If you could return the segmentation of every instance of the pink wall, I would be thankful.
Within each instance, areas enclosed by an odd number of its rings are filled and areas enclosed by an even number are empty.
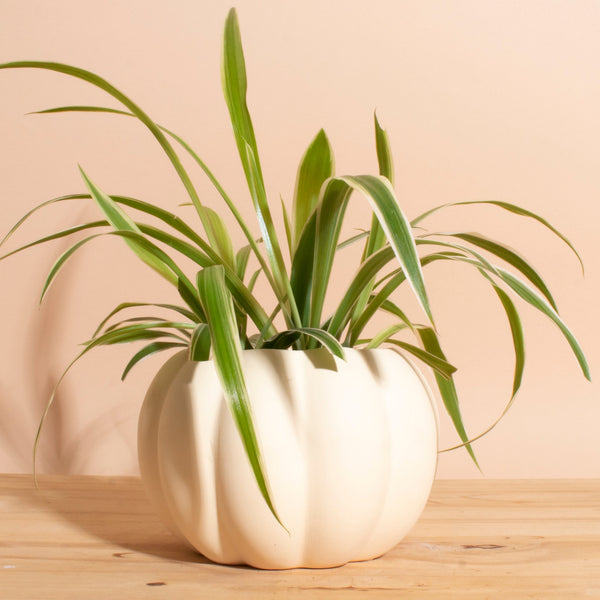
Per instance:
[[[238,6],[250,82],[249,97],[271,199],[291,199],[297,161],[318,128],[325,127],[334,148],[339,174],[375,171],[372,124],[374,107],[389,132],[395,154],[398,193],[408,217],[445,202],[484,199],[511,201],[543,214],[573,241],[587,263],[584,279],[572,254],[543,228],[490,208],[459,208],[431,221],[439,230],[478,230],[520,249],[542,273],[556,296],[561,313],[579,338],[597,375],[600,353],[597,309],[600,286],[597,221],[600,216],[600,4],[592,1],[463,1],[285,2],[246,0]],[[156,1],[5,0],[0,11],[0,60],[43,59],[76,64],[100,73],[135,98],[156,120],[185,135],[249,215],[249,206],[220,88],[220,37],[229,2]],[[61,242],[0,263],[2,334],[0,346],[0,471],[28,471],[36,423],[54,381],[102,316],[121,300],[169,300],[170,290],[134,260],[117,240],[104,240],[75,257],[38,311],[37,298],[46,272],[66,244]],[[155,143],[136,122],[99,115],[23,116],[28,111],[64,104],[108,104],[103,94],[60,75],[30,71],[0,72],[0,228],[4,233],[27,209],[53,196],[82,190],[77,162],[108,192],[131,194],[173,209],[185,195]],[[585,383],[565,342],[551,322],[524,308],[529,367],[519,399],[504,421],[475,447],[488,477],[600,477],[598,384]],[[147,384],[160,359],[149,360],[122,385],[118,377],[130,351],[101,350],[79,364],[66,380],[43,434],[39,466],[48,472],[136,473],[135,431],[137,412]],[[458,378],[468,430],[477,433],[500,413],[511,388],[511,346],[501,310],[490,292],[464,268],[445,265],[428,270],[433,306],[449,357],[461,369]],[[71,205],[39,215],[13,243],[22,242],[96,214],[93,208]],[[440,477],[479,476],[462,451],[441,456]],[[207,205],[219,207],[218,200],[200,175],[196,179]],[[441,437],[443,446],[455,443],[450,425],[443,419]]]

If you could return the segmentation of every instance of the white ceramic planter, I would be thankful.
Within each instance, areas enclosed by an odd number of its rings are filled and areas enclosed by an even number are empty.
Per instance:
[[[437,430],[435,410],[427,386],[412,365],[392,350],[346,350],[346,362],[334,358],[324,349],[308,351],[260,350],[243,351],[243,363],[256,429],[276,509],[288,532],[276,522],[261,496],[227,406],[212,362],[189,362],[183,352],[172,357],[157,374],[147,394],[140,416],[138,442],[140,467],[145,486],[162,517],[172,530],[209,559],[219,563],[252,565],[259,568],[330,567],[380,556],[399,542],[417,520],[427,500],[434,476],[437,456]]]

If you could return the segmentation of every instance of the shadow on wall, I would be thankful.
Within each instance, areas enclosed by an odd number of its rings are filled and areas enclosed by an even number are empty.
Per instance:
[[[44,300],[43,309],[36,314],[24,315],[25,341],[24,365],[19,365],[11,375],[22,379],[13,385],[12,394],[19,397],[8,398],[9,390],[0,388],[5,413],[0,420],[0,445],[13,471],[30,472],[33,467],[33,446],[38,426],[55,386],[69,362],[82,348],[76,345],[65,354],[60,351],[69,321],[69,307],[74,305],[70,300],[76,292],[82,256],[74,255],[70,260],[71,264],[61,271],[54,289]],[[102,410],[98,403],[91,408],[84,422],[77,418],[80,411],[71,408],[78,399],[69,391],[68,374],[51,406],[41,434],[36,464],[38,473],[70,474],[86,472],[93,448],[98,447],[100,441],[110,435],[126,437],[123,425],[128,419],[114,405]],[[29,272],[31,276],[39,279],[40,288],[53,260],[73,244],[73,239],[67,239],[48,247],[49,261],[41,260],[37,263],[40,267]],[[80,222],[86,216],[80,213],[74,221]],[[88,332],[83,331],[81,341]],[[76,223],[65,223],[65,227]],[[19,261],[19,256],[12,259]]]

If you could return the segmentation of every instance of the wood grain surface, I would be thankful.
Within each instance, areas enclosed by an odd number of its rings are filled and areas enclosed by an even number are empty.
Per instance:
[[[181,544],[160,524],[145,496],[139,479],[96,477],[40,477],[40,490],[34,489],[30,475],[0,475],[0,600],[136,599],[302,599],[411,598],[428,599],[520,598],[563,599],[600,597],[600,480],[437,480],[427,507],[418,524],[404,541],[381,559],[324,570],[260,571],[249,568],[215,565]]]

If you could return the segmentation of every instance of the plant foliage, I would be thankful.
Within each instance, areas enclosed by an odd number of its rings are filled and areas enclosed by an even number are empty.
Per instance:
[[[102,78],[86,70],[59,63],[26,61],[1,64],[0,69],[27,68],[43,69],[79,78],[103,90],[122,105],[122,109],[93,106],[70,106],[47,109],[39,113],[98,112],[135,118],[152,133],[177,173],[194,207],[200,230],[172,212],[136,198],[107,194],[81,169],[85,192],[54,198],[29,211],[6,235],[2,244],[36,211],[65,202],[95,202],[104,218],[53,233],[4,254],[4,258],[42,243],[83,233],[55,262],[43,286],[42,298],[66,262],[80,248],[105,235],[120,237],[139,258],[174,287],[179,304],[121,303],[104,318],[73,363],[97,346],[146,341],[124,368],[123,379],[143,358],[176,348],[188,348],[191,361],[214,359],[227,398],[260,490],[276,517],[252,417],[240,354],[243,349],[271,348],[300,350],[323,347],[342,359],[345,347],[378,347],[386,344],[411,355],[432,369],[440,396],[464,446],[475,462],[475,456],[461,416],[452,367],[444,354],[434,322],[423,275],[425,266],[438,261],[458,262],[474,268],[495,291],[508,320],[514,347],[515,363],[510,406],[520,388],[525,360],[525,347],[521,321],[510,293],[545,314],[563,333],[585,377],[590,378],[588,363],[577,341],[558,313],[553,296],[537,271],[515,251],[481,234],[465,232],[429,232],[421,227],[432,213],[457,205],[438,205],[409,222],[397,201],[393,186],[393,163],[388,136],[375,115],[375,143],[379,174],[336,176],[333,151],[324,130],[318,132],[300,161],[292,206],[283,205],[285,239],[280,237],[268,201],[254,129],[246,99],[247,83],[244,57],[236,12],[232,8],[226,20],[223,42],[222,83],[239,155],[258,222],[260,239],[242,218],[234,202],[204,162],[181,137],[154,122],[135,102]],[[180,153],[188,154],[210,180],[247,240],[236,253],[227,225],[219,214],[203,204],[181,159]],[[331,298],[331,275],[337,253],[349,245],[362,242],[364,247],[354,276],[331,313],[325,314],[326,298]],[[356,197],[366,200],[373,211],[369,229],[344,242],[339,239],[350,199]],[[571,243],[542,217],[512,204],[500,202],[462,202],[471,205],[493,205],[516,216],[531,218],[550,230],[578,256]],[[393,302],[391,294],[408,285],[421,308],[425,324],[418,324]],[[392,325],[375,335],[364,337],[365,328],[380,310],[392,316]],[[270,307],[259,301],[252,290],[258,276],[265,278],[274,296]],[[172,319],[150,315],[130,317],[131,309],[170,312]],[[195,265],[195,272],[187,274],[177,263],[183,258]],[[53,394],[40,424],[37,440]],[[248,265],[257,267],[249,274]],[[412,336],[412,343],[401,337]]]

